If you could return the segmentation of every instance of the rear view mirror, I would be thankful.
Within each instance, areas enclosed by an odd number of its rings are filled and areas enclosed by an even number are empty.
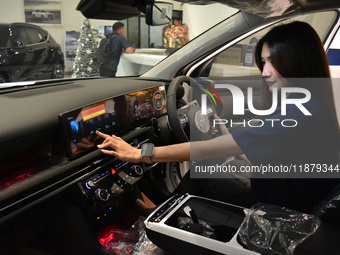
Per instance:
[[[173,4],[169,3],[157,2],[153,3],[147,3],[145,12],[146,22],[147,25],[155,26],[168,24],[171,20],[172,18],[173,8]]]

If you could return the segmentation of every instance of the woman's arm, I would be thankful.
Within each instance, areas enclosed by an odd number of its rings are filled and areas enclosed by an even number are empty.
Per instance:
[[[225,134],[227,135],[220,136],[210,140],[194,142],[190,142],[190,160],[202,160],[214,158],[218,158],[228,156],[232,156],[244,154],[233,138],[231,134]]]
[[[194,160],[201,160],[226,156],[237,155],[244,154],[231,135],[227,134],[207,141],[190,142],[165,146],[155,147],[152,159],[153,162],[170,162]],[[133,147],[118,136],[111,136],[97,131],[97,135],[105,139],[103,143],[98,146],[104,154],[111,155],[128,162],[137,163],[142,162],[141,150]]]
[[[134,163],[138,163],[143,161],[141,154],[141,149],[138,149],[132,146],[119,137],[115,136],[110,136],[101,132],[97,131],[97,135],[105,139],[103,143],[97,146],[98,148],[102,149],[102,153],[113,156],[125,161]],[[152,162],[168,162],[185,161],[190,160],[190,143],[175,144],[167,146],[155,147],[154,149],[154,153],[152,157]]]

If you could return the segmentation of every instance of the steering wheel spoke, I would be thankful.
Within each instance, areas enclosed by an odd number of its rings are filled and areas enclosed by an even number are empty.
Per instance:
[[[175,138],[178,142],[188,142],[192,137],[192,140],[203,139],[208,139],[212,136],[210,131],[211,125],[210,121],[212,115],[217,113],[215,109],[212,102],[207,106],[207,114],[202,114],[200,105],[197,100],[194,100],[177,110],[177,89],[183,82],[188,84],[196,89],[200,89],[202,86],[195,80],[189,77],[183,76],[179,76],[174,79],[171,83],[168,89],[167,98],[168,116],[169,124]]]
[[[188,118],[186,115],[180,115],[179,117],[181,124],[183,128],[187,127],[188,123],[189,123]]]

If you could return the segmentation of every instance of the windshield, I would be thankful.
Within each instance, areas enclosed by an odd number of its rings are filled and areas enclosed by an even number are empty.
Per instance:
[[[19,6],[16,1],[6,0],[5,7],[0,9],[0,35],[0,46],[2,51],[0,55],[0,83],[7,83],[27,81],[52,80],[66,78],[111,77],[138,76],[144,73],[178,49],[211,27],[238,11],[222,4],[196,5],[172,1],[165,1],[173,4],[173,18],[169,24],[158,26],[147,26],[145,20],[145,16],[142,12],[140,15],[119,21],[125,30],[120,30],[112,27],[118,20],[86,19],[81,12],[76,10],[79,0],[59,0],[55,1],[33,0],[23,0]],[[105,44],[110,44],[106,48]]]

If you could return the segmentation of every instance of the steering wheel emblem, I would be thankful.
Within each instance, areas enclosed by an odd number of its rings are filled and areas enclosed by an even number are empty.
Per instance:
[[[203,114],[205,115],[202,114],[201,110],[200,110],[196,112],[195,117],[195,124],[197,129],[201,132],[205,134],[209,132],[210,128],[210,124],[207,115]]]

